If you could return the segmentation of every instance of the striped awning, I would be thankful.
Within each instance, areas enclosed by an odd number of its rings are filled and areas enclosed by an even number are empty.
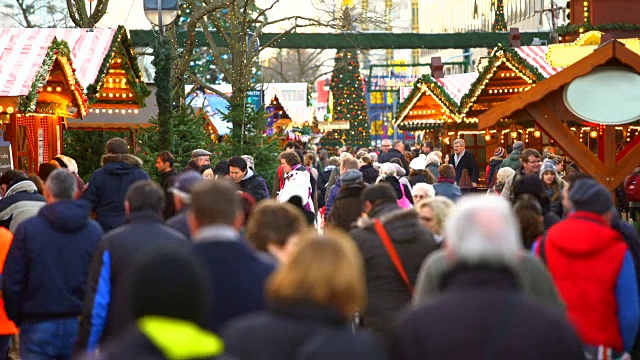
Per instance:
[[[450,75],[444,76],[446,77],[436,79],[444,88],[455,101],[459,103],[461,99],[469,90],[472,83],[475,82],[478,77],[478,73],[473,72],[471,73],[467,73]]]
[[[515,48],[515,49],[522,58],[532,65],[536,67],[545,78],[549,78],[557,73],[563,69],[561,68],[554,67],[547,61],[546,55],[549,50],[549,46],[523,46]]]
[[[14,28],[12,29],[0,29],[0,96],[26,96],[31,90],[31,86],[35,79],[36,73],[41,69],[43,61],[54,38],[67,41],[71,51],[73,62],[79,82],[85,88],[94,82],[104,59],[109,50],[116,29],[94,29],[91,33],[84,29],[32,29]]]

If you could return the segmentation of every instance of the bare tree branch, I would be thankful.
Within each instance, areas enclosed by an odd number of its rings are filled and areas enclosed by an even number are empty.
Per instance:
[[[220,96],[226,100],[230,102],[230,98],[224,93],[202,81],[199,77],[195,75],[190,72],[187,72],[186,75],[198,85],[205,89],[206,89]]]

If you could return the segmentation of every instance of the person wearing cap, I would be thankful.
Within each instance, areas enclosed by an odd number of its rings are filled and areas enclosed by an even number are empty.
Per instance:
[[[501,167],[506,155],[506,151],[503,147],[499,147],[494,150],[493,155],[490,160],[489,165],[488,163],[485,171],[486,177],[486,184],[489,189],[494,185],[495,185],[493,180],[495,175]]]
[[[362,212],[362,203],[360,199],[362,193],[367,187],[363,180],[362,173],[356,169],[348,169],[340,175],[341,187],[325,223],[339,227],[346,231],[350,230],[352,224],[358,219]]]
[[[640,323],[640,305],[633,259],[628,247],[620,234],[609,226],[612,217],[613,201],[612,196],[608,189],[593,179],[580,179],[573,183],[568,196],[574,211],[564,220],[553,226],[543,238],[534,244],[533,251],[545,262],[566,305],[569,318],[577,330],[588,358],[596,359],[599,353],[611,358],[619,358],[631,350],[637,334]]]
[[[200,167],[204,165],[210,165],[210,159],[211,153],[203,149],[197,149],[192,151],[191,158],[189,162],[181,171],[184,172],[191,170],[196,171],[200,171]]]
[[[65,168],[73,174],[76,179],[78,189],[77,191],[76,198],[81,196],[81,195],[84,190],[85,183],[80,177],[78,173],[78,166],[76,162],[73,158],[60,154],[52,159],[49,163],[57,168]]]
[[[502,163],[501,168],[505,167],[509,167],[517,171],[521,164],[520,160],[522,153],[524,150],[524,143],[521,141],[516,141],[512,146],[512,150],[509,155]]]
[[[270,198],[264,180],[255,173],[253,169],[249,167],[246,161],[243,157],[237,156],[229,159],[229,176],[231,180],[238,184],[243,191],[249,194],[258,202],[262,200]]]
[[[379,183],[364,190],[361,199],[364,214],[357,222],[350,232],[364,260],[367,283],[367,305],[363,312],[364,325],[385,338],[392,333],[401,309],[411,301],[412,291],[399,275],[384,246],[380,235],[376,230],[376,221],[380,221],[393,244],[411,285],[415,283],[422,261],[437,247],[432,233],[420,224],[417,212],[413,209],[403,209],[398,205],[395,189],[386,183]]]
[[[409,165],[410,169],[409,180],[411,187],[415,186],[416,184],[421,183],[433,184],[437,182],[437,180],[431,173],[431,172],[426,170],[427,162],[425,155],[421,155],[411,160]]]
[[[190,250],[191,243],[181,234],[163,224],[162,213],[165,204],[164,193],[161,187],[150,180],[136,182],[132,185],[126,195],[125,206],[127,220],[126,224],[104,235],[99,243],[90,267],[87,290],[85,295],[84,308],[76,349],[92,352],[100,345],[121,334],[133,323],[134,319],[129,304],[130,271],[137,258],[146,251],[153,248],[166,247],[173,249]]]
[[[462,176],[463,171],[467,170],[469,176],[473,187],[477,187],[479,176],[479,171],[476,159],[474,154],[466,151],[465,141],[462,139],[455,139],[453,143],[454,154],[449,157],[448,163],[454,166],[456,175],[455,178],[456,183],[459,183]]]
[[[41,208],[46,205],[46,200],[44,196],[38,193],[38,189],[34,182],[30,180],[24,172],[17,170],[7,170],[0,178],[0,187],[2,190],[2,197],[0,200],[0,226],[7,228],[14,233],[20,223],[37,215]]]
[[[186,238],[191,239],[191,232],[188,224],[187,217],[191,202],[191,191],[195,185],[204,180],[204,177],[199,173],[195,171],[188,171],[179,175],[173,187],[170,188],[176,208],[177,213],[166,222],[167,226],[183,234]]]
[[[554,161],[550,159],[545,159],[543,162],[540,173],[540,179],[545,183],[545,190],[550,202],[550,210],[560,217],[563,217],[562,193],[567,184],[564,180],[560,179],[556,169],[556,165]]]
[[[128,153],[129,149],[128,143],[124,139],[116,137],[106,141],[106,152],[101,159],[102,167],[91,175],[87,189],[82,193],[82,198],[90,203],[96,214],[96,220],[102,227],[105,233],[124,224],[126,220],[124,204],[125,196],[130,186],[137,181],[150,179],[148,175],[142,168],[143,163],[141,159]]]

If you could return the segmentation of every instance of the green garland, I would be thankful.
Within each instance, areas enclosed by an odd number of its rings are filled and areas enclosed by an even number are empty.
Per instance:
[[[141,107],[145,107],[145,99],[152,93],[142,80],[142,74],[137,62],[137,59],[129,38],[124,27],[118,26],[117,30],[113,37],[111,45],[104,59],[96,78],[95,82],[87,87],[87,95],[90,104],[94,104],[98,102],[98,97],[104,85],[108,72],[111,67],[111,62],[116,55],[120,55],[122,60],[121,67],[125,72],[127,76],[128,85],[134,95],[134,103]],[[100,101],[100,103],[113,103],[108,101]],[[115,100],[114,103],[122,103]]]
[[[506,60],[512,65],[516,66],[517,70],[535,81],[534,83],[545,79],[544,75],[534,66],[520,56],[515,49],[501,45],[500,43],[494,50],[488,61],[488,65],[481,71],[477,79],[472,84],[468,92],[462,97],[458,110],[458,114],[464,114],[469,110],[472,104],[477,98],[476,93],[479,88],[489,77],[494,70],[499,57],[500,57],[502,53]]]
[[[40,90],[46,83],[55,61],[58,56],[67,58],[71,64],[71,52],[67,41],[54,39],[48,49],[43,61],[41,68],[37,71],[30,90],[28,94],[19,98],[17,109],[18,113],[30,113],[35,111],[36,105]],[[75,71],[74,70],[73,74],[76,85],[82,92],[82,87],[77,78]]]
[[[403,113],[408,106],[412,103],[414,98],[420,95],[423,83],[437,99],[444,104],[445,108],[450,112],[454,114],[458,111],[458,104],[442,85],[429,74],[426,74],[416,81],[412,90],[409,94],[406,99],[401,102],[398,109],[397,114]]]
[[[636,31],[640,31],[640,25],[636,24],[620,23],[607,24],[599,25],[594,25],[590,23],[583,24],[572,24],[560,26],[556,30],[559,35],[574,34],[579,32],[582,28],[584,32],[593,31],[599,31],[603,32],[607,30],[613,30]]]

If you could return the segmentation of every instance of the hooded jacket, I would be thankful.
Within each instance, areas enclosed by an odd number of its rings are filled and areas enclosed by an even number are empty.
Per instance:
[[[5,263],[2,293],[8,318],[18,324],[23,320],[37,320],[65,316],[78,316],[83,309],[84,291],[90,262],[102,233],[100,226],[94,221],[89,219],[90,207],[84,200],[76,201],[60,201],[44,206],[36,216],[27,220],[17,229]]]
[[[396,319],[400,310],[410,302],[412,294],[400,276],[374,227],[374,219],[380,219],[393,243],[411,284],[415,283],[422,262],[437,247],[432,233],[420,225],[417,212],[412,209],[406,210],[400,209],[396,203],[383,203],[373,208],[369,213],[368,218],[360,218],[351,233],[364,259],[367,287],[367,294],[368,302],[364,314],[364,325],[386,336],[391,333]]]
[[[35,184],[28,179],[24,179],[11,186],[7,191],[4,198],[0,199],[0,226],[6,227],[14,234],[19,224],[28,219],[36,215],[41,208],[46,205],[46,201],[44,197],[38,193]]]
[[[332,224],[341,228],[346,231],[350,230],[352,224],[358,219],[362,212],[362,206],[361,195],[366,187],[363,185],[358,183],[349,186],[343,189],[340,189],[333,205],[327,219],[327,224]]]
[[[142,160],[130,154],[106,154],[102,156],[102,167],[94,172],[91,176],[88,187],[83,193],[82,198],[90,203],[92,209],[96,214],[96,219],[100,224],[105,232],[107,232],[125,223],[124,201],[126,193],[131,185],[137,181],[142,180],[148,180],[149,176],[142,168]]]
[[[251,169],[247,169],[247,172],[245,176],[239,183],[239,185],[243,191],[253,196],[256,202],[260,201],[264,199],[270,199],[269,194],[266,187],[266,184],[262,178],[256,174]]]
[[[516,171],[517,171],[521,164],[520,159],[522,152],[518,150],[513,150],[508,157],[504,160],[503,161],[500,167],[500,168],[509,167]]]
[[[372,165],[364,165],[359,168],[360,171],[363,175],[363,180],[364,182],[372,185],[375,184],[376,180],[379,175],[379,171]]]
[[[618,351],[630,351],[637,333],[640,320],[640,310],[638,300],[638,288],[632,256],[620,234],[609,226],[602,216],[584,211],[576,211],[550,229],[544,239],[534,245],[533,251],[544,259],[555,283],[566,304],[568,316],[584,343],[594,346],[604,345]]]

